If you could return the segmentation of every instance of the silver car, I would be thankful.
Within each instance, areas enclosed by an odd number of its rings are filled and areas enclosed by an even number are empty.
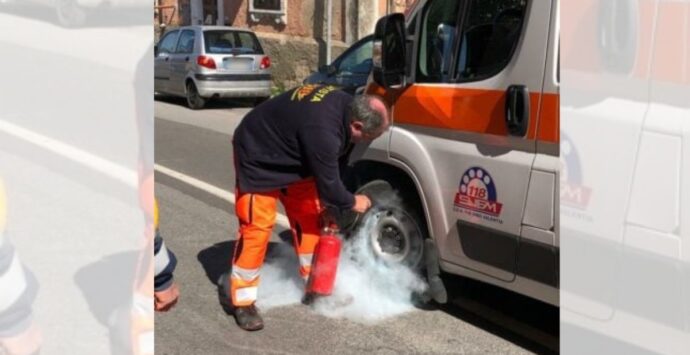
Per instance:
[[[264,52],[258,39],[254,33],[248,30],[222,26],[187,26],[168,31],[161,39],[155,49],[154,74],[155,79],[154,90],[160,94],[186,97],[189,108],[202,109],[210,98],[227,98],[250,97],[259,102],[269,97],[271,85],[270,59]]]

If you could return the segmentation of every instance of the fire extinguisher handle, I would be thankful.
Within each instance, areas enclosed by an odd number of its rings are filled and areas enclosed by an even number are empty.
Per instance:
[[[333,225],[330,225],[323,228],[321,234],[324,236],[329,235],[334,236],[338,234],[339,230],[337,226]]]

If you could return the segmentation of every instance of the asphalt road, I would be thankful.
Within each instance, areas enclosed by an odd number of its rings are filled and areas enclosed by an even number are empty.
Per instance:
[[[231,142],[233,130],[250,108],[237,103],[218,103],[204,111],[191,111],[184,107],[183,101],[166,99],[155,102],[155,117],[156,195],[160,204],[161,231],[168,245],[177,255],[179,263],[175,275],[182,292],[179,304],[172,312],[156,315],[156,352],[162,354],[241,354],[264,353],[312,354],[334,353],[357,354],[437,353],[456,354],[518,354],[549,351],[557,348],[558,310],[466,280],[452,279],[454,285],[469,292],[453,292],[453,303],[440,309],[423,310],[410,307],[404,312],[374,321],[360,319],[341,314],[328,317],[300,303],[294,287],[285,283],[296,270],[290,270],[293,256],[287,249],[285,228],[278,225],[272,238],[259,296],[259,303],[264,305],[265,330],[249,333],[239,329],[218,303],[216,279],[227,270],[237,226],[229,194],[234,188]],[[510,314],[496,303],[522,309],[523,316]],[[494,304],[486,304],[482,299],[495,300]]]

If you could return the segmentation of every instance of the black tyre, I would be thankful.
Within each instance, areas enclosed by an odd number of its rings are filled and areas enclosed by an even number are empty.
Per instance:
[[[198,110],[203,108],[206,104],[207,100],[205,98],[201,97],[195,85],[192,81],[189,81],[186,86],[186,98],[188,107],[194,110]]]
[[[389,183],[383,180],[375,180],[364,185],[357,190],[357,194],[364,194],[372,198],[373,206],[366,214],[345,216],[340,224],[353,237],[361,225],[370,218],[375,218],[374,225],[371,232],[361,236],[369,239],[369,244],[374,255],[378,258],[391,263],[401,263],[417,270],[421,270],[423,263],[424,241],[427,234],[419,212],[412,203],[418,203],[411,198],[400,197]]]

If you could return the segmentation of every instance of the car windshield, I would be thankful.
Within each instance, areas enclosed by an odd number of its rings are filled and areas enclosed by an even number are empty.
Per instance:
[[[340,59],[339,70],[342,72],[347,72],[357,74],[367,74],[371,71],[372,63],[373,37],[368,39],[352,50]]]
[[[263,51],[258,40],[254,34],[250,32],[222,30],[206,30],[204,34],[205,52],[211,54],[263,54]]]

